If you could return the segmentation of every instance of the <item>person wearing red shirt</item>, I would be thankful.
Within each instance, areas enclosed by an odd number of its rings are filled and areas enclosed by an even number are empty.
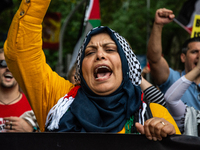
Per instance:
[[[3,49],[0,49],[0,132],[31,132],[37,130],[37,123],[34,114],[30,105],[26,97],[20,90],[20,88],[17,82],[8,68],[5,60],[4,53]]]

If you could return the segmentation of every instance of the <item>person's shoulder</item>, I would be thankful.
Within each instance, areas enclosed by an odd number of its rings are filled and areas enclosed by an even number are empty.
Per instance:
[[[170,73],[168,79],[168,81],[173,82],[174,82],[180,78],[182,74],[183,74],[181,70],[175,70],[171,68],[170,69]]]
[[[182,70],[175,70],[171,68],[169,68],[170,70],[170,74],[181,76],[182,72]]]
[[[177,80],[181,77],[181,72],[179,70],[175,70],[171,68],[170,69],[169,67],[170,71],[167,81],[166,79],[166,82],[162,83],[164,84],[158,85],[160,89],[164,89],[168,89],[169,87],[170,86]],[[164,90],[160,90],[162,91]]]
[[[22,94],[22,96],[21,100],[27,100],[28,102],[27,98],[24,93],[20,93]]]
[[[22,104],[31,110],[32,110],[32,109],[29,103],[27,98],[24,93],[20,93],[22,94],[22,99],[21,97],[20,103]]]

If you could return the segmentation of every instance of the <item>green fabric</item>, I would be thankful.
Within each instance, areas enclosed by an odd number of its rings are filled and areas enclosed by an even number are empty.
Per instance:
[[[134,116],[131,116],[129,120],[128,119],[125,125],[125,134],[127,134],[131,133],[131,126],[133,125],[134,121]]]
[[[101,21],[96,19],[97,20],[93,19],[95,20],[89,20],[89,21],[92,26],[93,27],[97,27],[101,25]]]
[[[132,116],[131,116],[129,120],[128,119],[125,125],[125,134],[131,134],[129,133],[135,134],[139,134],[139,132],[133,133],[131,131],[132,128],[131,128],[134,123],[135,123],[134,119],[134,115]]]

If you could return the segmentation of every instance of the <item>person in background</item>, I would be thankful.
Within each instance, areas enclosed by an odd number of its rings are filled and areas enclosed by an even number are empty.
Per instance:
[[[76,68],[76,64],[74,64],[69,72],[68,71],[67,80],[68,80],[73,84],[75,85],[76,84],[75,77]]]
[[[150,65],[151,71],[151,75],[153,78],[154,82],[164,94],[167,90],[173,83],[196,67],[198,60],[200,49],[200,37],[196,38],[191,38],[186,41],[183,45],[181,56],[181,60],[184,64],[185,69],[180,73],[179,71],[176,71],[169,67],[168,63],[162,55],[162,46],[161,42],[162,36],[162,30],[164,25],[169,23],[173,21],[173,19],[175,16],[172,11],[168,9],[163,8],[157,10],[155,15],[155,19],[149,40],[148,44],[147,57]],[[185,92],[181,99],[184,103],[188,106],[194,107],[196,110],[200,110],[200,103],[199,90],[195,87],[200,86],[200,76],[198,76],[192,83]]]
[[[169,88],[165,94],[165,99],[167,107],[169,111],[174,118],[181,132],[182,133],[186,135],[196,136],[200,136],[200,110],[197,110],[193,107],[188,106],[184,104],[181,100],[181,99],[185,92],[195,80],[199,77],[200,73],[200,59],[198,59],[197,65],[189,72],[187,74],[183,76],[179,79]],[[198,58],[200,57],[200,53],[199,52]],[[199,89],[198,85],[197,88]]]
[[[149,64],[146,64],[148,65],[144,67],[142,71],[141,76],[145,78],[146,74],[149,74],[150,72]]]
[[[38,126],[36,120],[36,119],[30,105],[29,105],[28,101],[25,96],[20,90],[19,86],[17,82],[8,68],[5,60],[4,53],[3,49],[0,49],[0,132],[31,132],[36,131],[38,130]]]

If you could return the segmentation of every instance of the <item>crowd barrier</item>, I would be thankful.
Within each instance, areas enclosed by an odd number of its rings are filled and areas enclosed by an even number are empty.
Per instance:
[[[183,135],[172,135],[165,138],[161,141],[151,141],[147,139],[144,135],[126,134],[119,134],[87,133],[0,133],[0,149],[3,150],[65,150],[122,150],[180,150],[186,150],[184,149],[196,150],[196,149],[200,150],[200,137],[187,136]]]

